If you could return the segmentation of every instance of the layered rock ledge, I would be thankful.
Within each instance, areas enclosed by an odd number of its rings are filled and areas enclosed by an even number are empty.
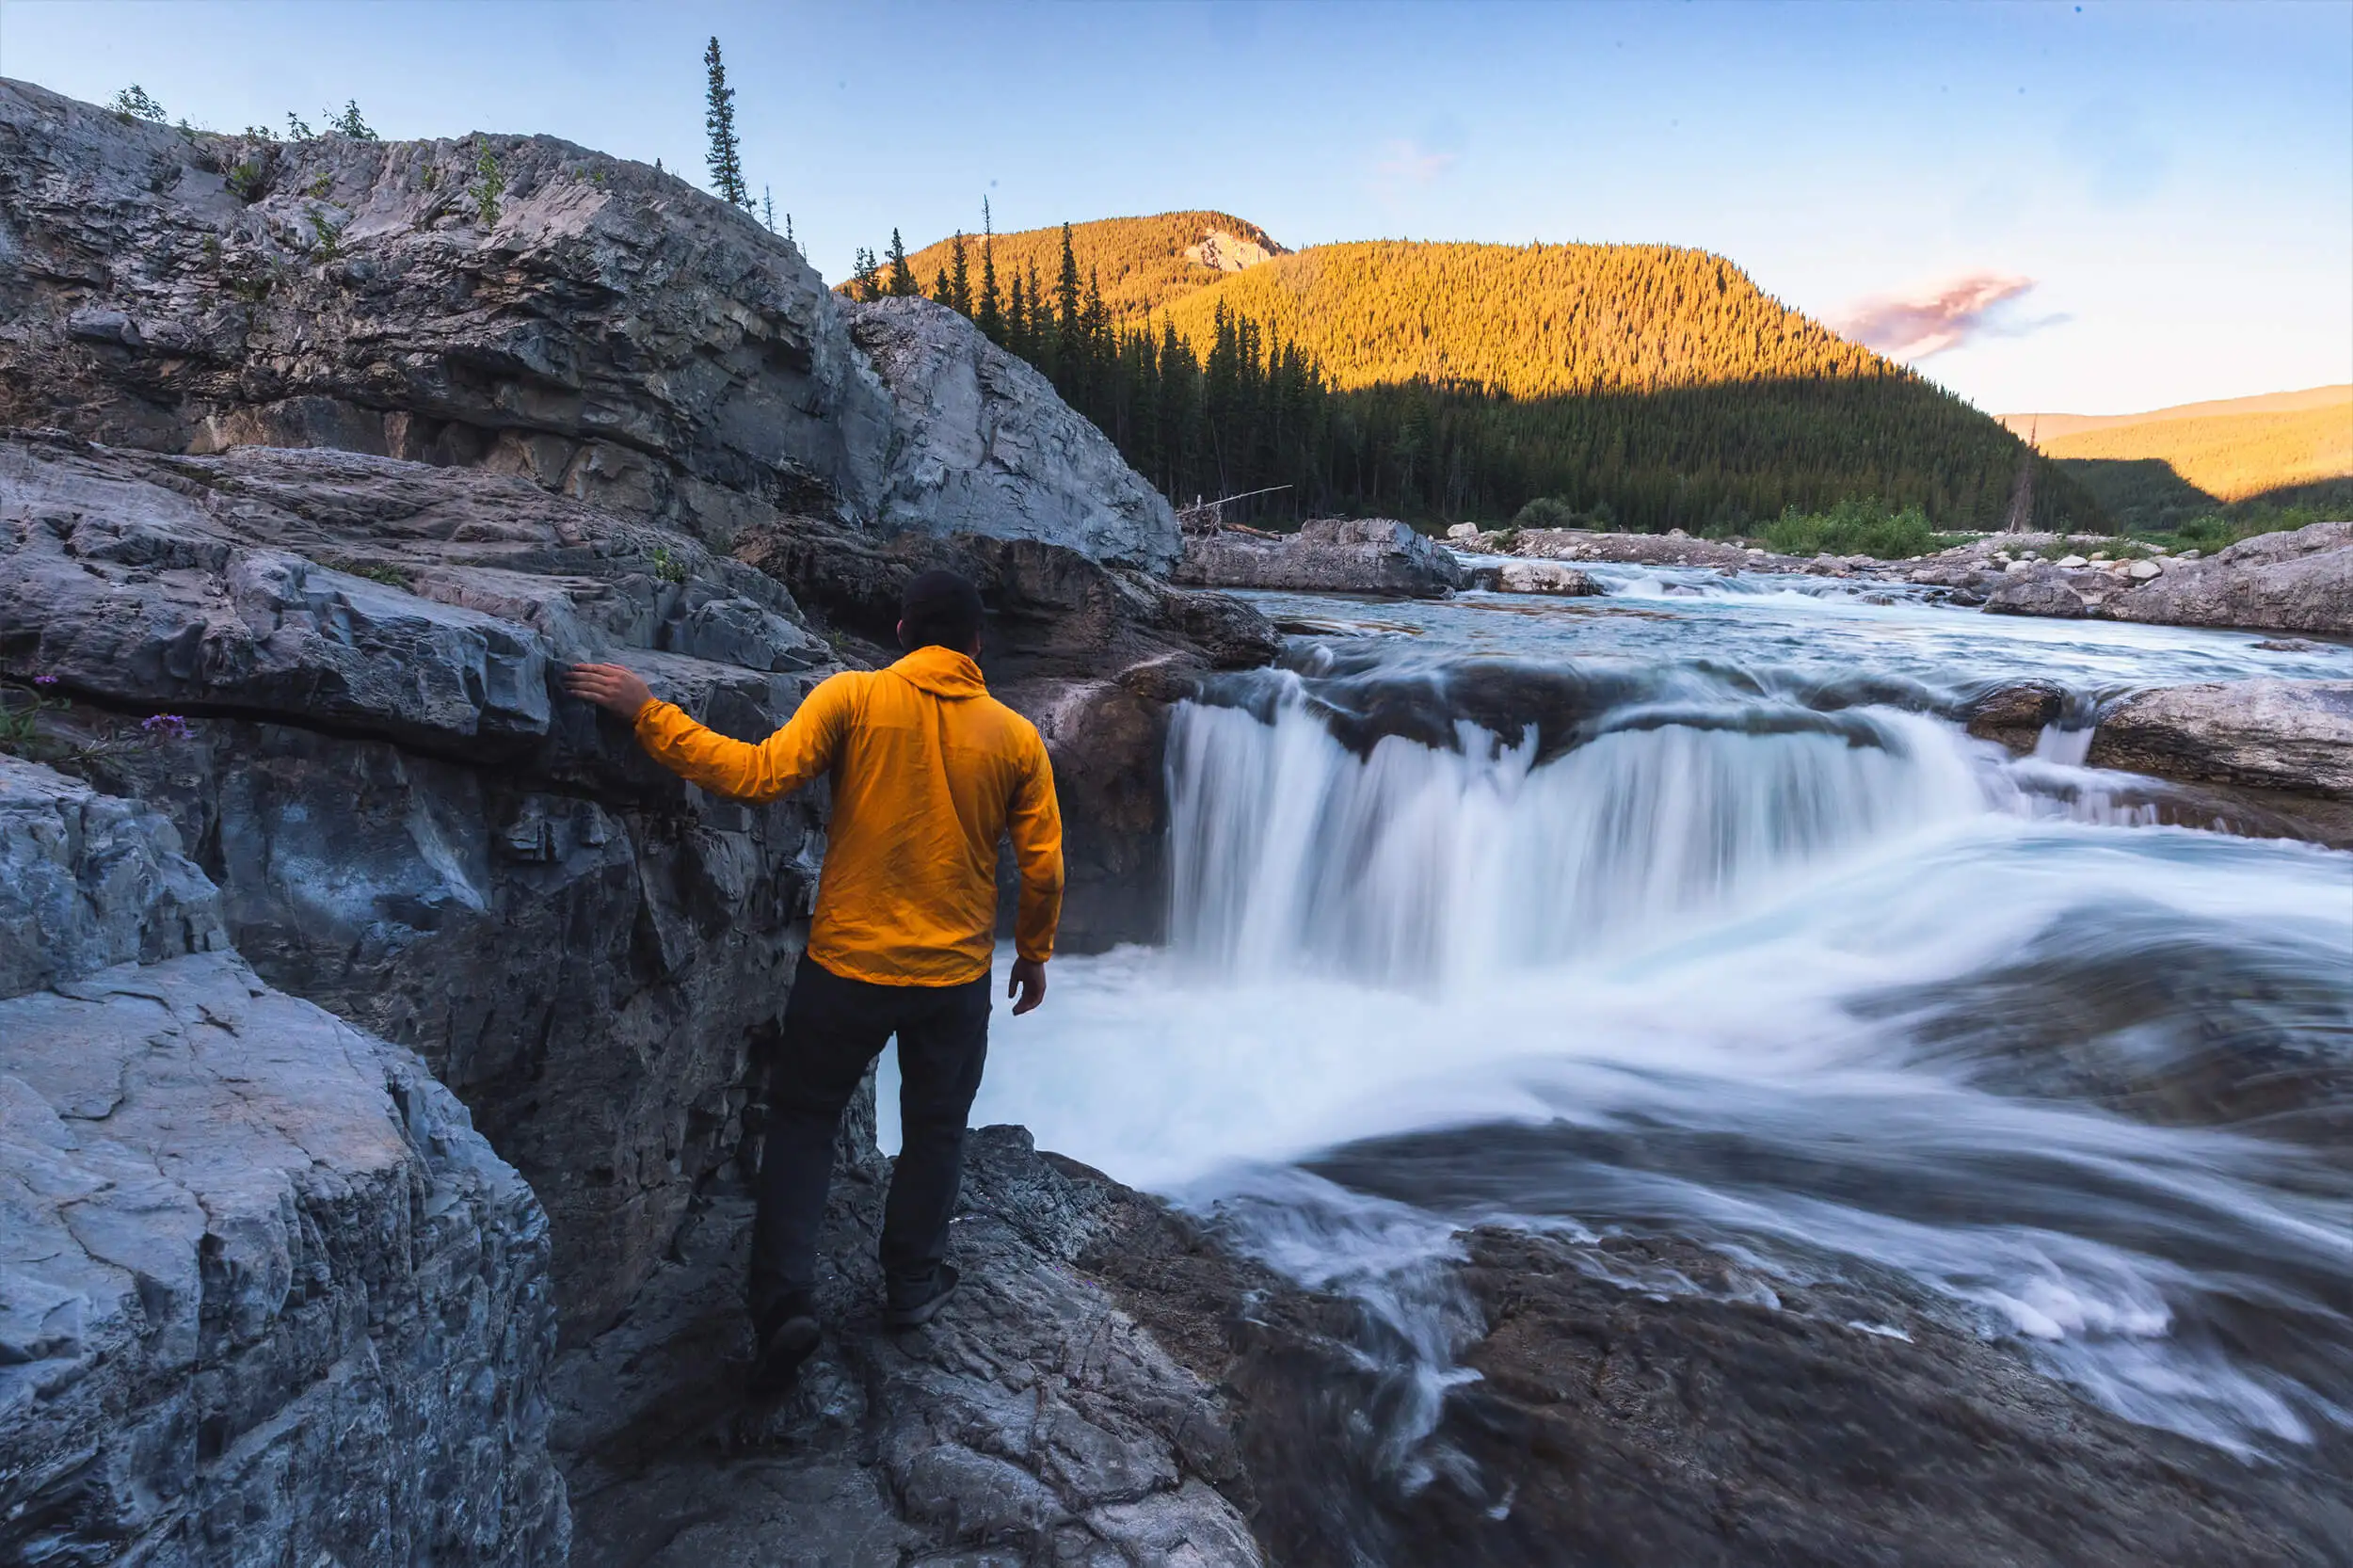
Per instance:
[[[227,948],[217,896],[159,814],[104,795],[47,769],[0,757],[0,1558],[19,1563],[296,1561],[562,1564],[569,1538],[564,1489],[548,1454],[543,1381],[556,1339],[545,1220],[530,1192],[412,1054],[267,986]]]

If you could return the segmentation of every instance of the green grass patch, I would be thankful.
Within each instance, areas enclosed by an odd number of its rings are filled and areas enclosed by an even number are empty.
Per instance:
[[[1769,550],[1790,555],[1867,555],[1881,559],[1898,559],[1926,554],[1945,547],[1947,541],[1931,529],[1924,510],[1916,504],[1898,509],[1876,499],[1849,500],[1839,502],[1826,511],[1806,514],[1792,505],[1760,534]]]

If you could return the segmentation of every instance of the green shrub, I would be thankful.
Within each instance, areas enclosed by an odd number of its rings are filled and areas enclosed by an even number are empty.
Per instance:
[[[480,151],[476,163],[476,180],[468,191],[475,205],[477,217],[482,228],[488,230],[496,225],[500,213],[500,200],[506,186],[504,176],[493,152],[486,146]]]
[[[127,124],[137,119],[162,123],[168,119],[167,111],[138,86],[135,84],[115,95],[109,105],[121,122]]]
[[[682,584],[690,580],[691,572],[686,562],[681,558],[674,557],[665,546],[656,546],[651,557],[654,575],[664,583]]]
[[[1792,556],[1826,553],[1840,555],[1865,554],[1883,559],[1904,558],[1927,553],[1940,546],[1939,536],[1931,531],[1925,513],[1916,504],[1897,510],[1882,501],[1848,499],[1835,504],[1828,512],[1807,514],[1791,506],[1761,532],[1769,548]]]

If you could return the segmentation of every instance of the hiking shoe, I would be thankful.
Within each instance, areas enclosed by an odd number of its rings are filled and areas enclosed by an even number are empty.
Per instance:
[[[773,1396],[790,1385],[802,1364],[809,1357],[821,1340],[821,1329],[810,1304],[805,1299],[785,1302],[768,1315],[768,1325],[759,1338],[758,1356],[751,1379],[751,1392],[757,1397]]]
[[[888,1304],[883,1316],[884,1327],[895,1331],[904,1331],[920,1327],[931,1321],[956,1288],[960,1276],[953,1265],[943,1263],[936,1268],[934,1291],[920,1301],[908,1304]]]

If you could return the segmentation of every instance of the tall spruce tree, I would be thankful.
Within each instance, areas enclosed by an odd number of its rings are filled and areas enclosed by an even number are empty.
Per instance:
[[[763,184],[762,202],[762,215],[764,226],[773,233],[776,232],[776,215],[773,200],[772,187]]]
[[[743,173],[739,139],[735,129],[733,107],[734,90],[727,83],[720,43],[715,35],[710,38],[704,57],[707,73],[706,127],[709,139],[706,160],[713,192],[721,199],[747,210],[753,205]]]
[[[982,286],[973,319],[989,340],[1001,345],[1004,340],[1001,302],[993,260],[993,216],[988,200],[984,197],[984,236]]]
[[[1057,291],[1058,327],[1064,339],[1076,341],[1080,307],[1080,276],[1073,248],[1071,226],[1066,220],[1062,227],[1062,248]]]
[[[904,297],[918,296],[920,292],[917,280],[907,261],[907,256],[898,227],[893,227],[888,253],[889,268],[887,293],[893,296]]]
[[[951,297],[945,302],[968,318],[972,316],[974,305],[970,282],[968,250],[964,235],[959,229],[952,239],[950,282]]]

